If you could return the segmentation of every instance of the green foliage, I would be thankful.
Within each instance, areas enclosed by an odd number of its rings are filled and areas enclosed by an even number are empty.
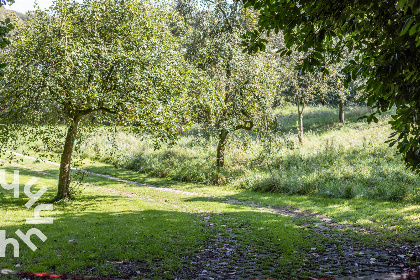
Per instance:
[[[10,41],[7,35],[14,27],[13,23],[8,16],[6,16],[0,20],[0,50],[5,48],[6,46],[10,44]],[[7,64],[5,59],[1,59],[0,62],[0,76],[3,76],[4,74],[2,70]],[[10,4],[14,3],[14,0],[1,0],[0,3],[0,8],[4,11],[3,5]]]
[[[71,123],[75,117],[84,117],[92,113],[97,121],[116,121],[122,124],[136,124],[142,126],[148,126],[150,130],[166,122],[178,120],[176,106],[169,106],[176,102],[187,102],[186,97],[193,73],[176,50],[180,47],[161,20],[165,16],[145,1],[138,2],[92,1],[88,0],[81,4],[71,1],[57,1],[49,12],[37,11],[35,16],[19,27],[19,34],[14,38],[13,43],[3,55],[9,62],[0,98],[4,118],[27,123]]]
[[[399,156],[395,156],[396,150],[390,152],[383,139],[391,129],[387,123],[389,117],[382,118],[377,125],[370,125],[356,120],[369,111],[365,108],[347,109],[348,121],[345,125],[337,125],[336,111],[325,107],[308,107],[307,122],[312,131],[308,130],[305,145],[296,145],[296,116],[291,114],[295,107],[283,111],[278,120],[285,124],[287,135],[276,136],[269,142],[265,136],[261,139],[243,132],[233,133],[226,151],[226,164],[219,174],[214,167],[216,155],[217,138],[206,139],[193,131],[174,145],[154,151],[152,139],[141,140],[120,131],[111,142],[107,133],[95,133],[81,148],[89,159],[100,160],[124,168],[128,168],[140,173],[179,181],[209,184],[225,184],[243,189],[337,198],[368,198],[386,200],[418,200],[420,182],[415,174],[405,169]],[[114,140],[116,146],[110,154]]]
[[[88,124],[116,124],[131,127],[138,131],[148,131],[157,134],[157,139],[172,139],[177,136],[176,126],[190,124],[194,114],[188,110],[195,102],[195,96],[206,89],[206,83],[197,70],[189,65],[179,52],[180,46],[164,22],[165,14],[146,1],[87,0],[81,3],[76,1],[58,0],[48,11],[38,11],[27,21],[18,27],[18,32],[10,46],[1,53],[1,59],[8,61],[0,91],[1,127],[0,143],[4,145],[13,140],[12,135],[16,130],[25,128],[22,124],[41,125],[67,124],[68,129],[61,162],[61,171],[58,198],[67,197],[70,181],[69,168],[74,146],[81,137],[81,126]],[[57,135],[54,139],[62,135],[58,129]]]
[[[420,53],[420,2],[403,0],[397,1],[335,1],[327,0],[319,1],[307,0],[301,1],[279,0],[269,1],[243,0],[246,7],[253,6],[259,13],[258,31],[248,32],[243,44],[252,53],[264,48],[265,42],[260,36],[261,33],[273,31],[277,33],[281,30],[284,35],[286,45],[281,51],[282,55],[288,54],[291,47],[296,46],[299,51],[308,52],[307,56],[298,67],[304,72],[318,70],[328,75],[327,62],[341,62],[346,51],[356,50],[358,54],[354,59],[350,60],[344,70],[346,88],[350,81],[362,78],[366,80],[366,86],[361,100],[371,106],[375,106],[380,113],[389,110],[395,105],[396,112],[391,123],[395,133],[391,135],[391,145],[397,144],[400,153],[404,154],[406,163],[415,170],[420,170],[419,120],[417,116],[420,108],[418,94],[420,86],[420,77],[418,69]],[[369,121],[378,121],[374,114],[368,117]]]
[[[254,55],[244,54],[240,46],[240,35],[253,27],[255,15],[250,9],[244,9],[238,1],[189,1],[181,0],[177,2],[176,9],[183,25],[173,23],[175,34],[180,37],[185,48],[185,58],[202,70],[214,81],[214,94],[203,100],[203,104],[197,108],[199,112],[199,122],[204,123],[214,135],[219,135],[218,158],[217,165],[222,167],[224,163],[224,150],[230,134],[237,130],[250,130],[257,131],[272,120],[271,109],[274,99],[275,88],[278,81],[278,74],[271,55],[267,53],[259,53]]]
[[[269,36],[268,47],[273,54],[273,59],[275,59],[277,66],[274,70],[279,72],[280,79],[278,80],[277,91],[277,100],[282,100],[284,105],[284,101],[288,102],[292,102],[297,105],[299,121],[298,129],[300,142],[302,142],[303,136],[303,116],[306,105],[323,104],[335,104],[354,101],[358,93],[358,89],[364,82],[362,79],[352,82],[350,88],[344,87],[345,77],[340,71],[345,67],[345,61],[349,61],[355,56],[355,52],[352,53],[346,52],[343,60],[339,63],[332,64],[327,67],[328,74],[324,75],[319,71],[314,71],[305,73],[298,69],[303,60],[308,56],[308,52],[299,51],[295,48],[291,48],[286,55],[279,54],[278,51],[285,47],[284,39],[282,34],[278,34]]]

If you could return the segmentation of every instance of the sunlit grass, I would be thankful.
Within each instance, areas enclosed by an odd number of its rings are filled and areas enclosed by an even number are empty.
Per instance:
[[[204,137],[205,132],[197,127],[190,131],[173,146],[163,145],[162,149],[155,150],[153,140],[147,137],[140,138],[122,131],[98,130],[78,144],[78,163],[84,158],[83,165],[96,169],[102,163],[135,171],[147,181],[153,182],[152,177],[164,178],[181,182],[200,183],[204,189],[215,184],[225,184],[231,187],[261,191],[279,192],[289,194],[312,195],[335,198],[356,198],[361,197],[373,199],[393,201],[420,201],[420,179],[416,174],[406,169],[395,148],[389,148],[385,142],[391,133],[388,116],[383,116],[378,123],[368,124],[357,119],[370,112],[367,108],[359,107],[349,108],[346,112],[348,118],[345,124],[339,124],[337,120],[337,109],[326,107],[308,107],[305,114],[306,124],[303,146],[298,143],[296,133],[296,121],[291,121],[295,117],[294,108],[290,106],[278,111],[280,122],[285,126],[286,136],[276,139],[271,150],[265,150],[263,144],[255,137],[242,132],[231,135],[226,153],[226,166],[219,171],[215,166],[217,139]],[[88,160],[95,162],[90,164]]]
[[[111,164],[85,158],[83,165],[88,170],[129,180],[198,193],[194,194],[181,194],[117,182],[91,174],[84,179],[83,191],[75,201],[55,204],[53,213],[43,213],[43,217],[54,217],[54,224],[38,226],[49,237],[45,243],[33,238],[40,249],[33,253],[23,243],[20,258],[0,260],[1,266],[18,270],[90,275],[95,276],[115,276],[125,274],[118,267],[118,262],[135,263],[141,277],[160,279],[165,278],[170,279],[185,269],[194,269],[193,256],[218,232],[228,238],[230,228],[235,234],[240,252],[253,252],[259,256],[256,267],[246,269],[250,273],[242,277],[307,277],[315,275],[300,274],[299,267],[308,267],[307,258],[302,255],[313,247],[323,248],[333,241],[300,227],[304,220],[286,217],[250,207],[226,203],[232,200],[258,204],[267,207],[297,207],[319,213],[332,218],[332,222],[366,228],[379,234],[379,241],[369,235],[352,233],[355,239],[370,244],[374,242],[417,242],[420,237],[420,206],[410,202],[378,201],[359,196],[349,199],[264,192],[258,192],[237,188],[231,185],[217,186],[177,182],[166,178],[149,177],[144,173],[116,167]],[[19,227],[25,233],[29,228],[24,221],[33,214],[24,207],[25,199],[13,199],[10,192],[2,191],[1,197],[2,205],[0,209],[1,227],[11,233],[11,238]],[[45,185],[49,190],[40,203],[48,203],[55,193],[57,182],[56,177],[44,175],[21,168],[21,188],[33,175],[39,179],[34,191]],[[11,163],[58,175],[58,167],[41,161],[17,157]],[[3,161],[2,170],[6,170],[7,180],[11,183],[13,170],[20,168]],[[208,227],[198,214],[209,216],[214,227]],[[276,262],[282,270],[268,270]],[[237,256],[232,261],[233,266],[242,259]]]

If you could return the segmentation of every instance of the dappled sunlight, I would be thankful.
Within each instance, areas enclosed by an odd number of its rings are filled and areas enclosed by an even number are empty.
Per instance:
[[[54,0],[51,8],[22,14],[6,10],[16,0],[0,0],[0,58],[0,139],[0,178],[0,217],[0,275],[13,274],[16,278],[169,279],[408,279],[420,275],[420,122],[418,118],[420,79],[415,63],[420,59],[420,7],[415,0],[381,1],[316,1],[252,0],[235,1],[231,0]],[[18,184],[11,184],[17,169],[20,175]]]
[[[405,207],[399,210],[396,210],[396,211],[401,213],[408,212],[419,212],[420,214],[420,205],[412,205],[408,206],[402,206]]]
[[[306,264],[307,252],[325,253],[325,245],[335,241],[329,239],[329,233],[325,236],[326,225],[342,235],[352,232],[357,239],[375,237],[382,231],[385,237],[389,231],[399,238],[416,239],[419,232],[411,229],[419,226],[418,219],[407,219],[407,213],[416,213],[420,208],[416,205],[404,205],[394,202],[360,199],[343,199],[314,196],[297,196],[274,193],[261,193],[229,187],[199,186],[171,181],[145,177],[145,175],[103,164],[92,163],[88,170],[106,168],[112,176],[140,182],[147,180],[159,182],[162,186],[146,187],[117,181],[93,175],[86,176],[82,194],[74,201],[55,203],[53,212],[45,216],[54,218],[53,228],[45,226],[39,227],[49,237],[40,252],[44,257],[36,259],[42,266],[28,262],[23,268],[47,271],[53,267],[59,272],[74,273],[89,271],[88,275],[120,275],[122,267],[126,270],[133,266],[142,266],[140,273],[161,275],[162,270],[183,272],[193,261],[191,257],[210,245],[214,232],[222,232],[222,236],[235,236],[224,243],[223,248],[229,249],[230,243],[240,242],[239,252],[251,252],[258,259],[267,257],[273,249],[282,258],[269,260],[283,266],[283,261]],[[11,231],[21,227],[26,229],[22,215],[18,209],[21,204],[8,208],[18,219],[4,225]],[[54,169],[44,163],[24,162],[29,165],[52,173]],[[47,181],[53,188],[58,180],[53,176],[42,175],[41,182]],[[23,256],[30,260],[38,255],[24,249]],[[27,176],[40,173],[23,169],[21,173]],[[181,193],[169,191],[168,186],[172,187]],[[242,255],[237,261],[249,258]],[[324,219],[326,224],[320,225],[320,219]],[[214,245],[220,251],[221,245]],[[262,268],[267,266],[261,262]]]
[[[408,215],[403,218],[406,220],[410,220],[417,224],[420,224],[420,211],[416,214],[412,215]]]

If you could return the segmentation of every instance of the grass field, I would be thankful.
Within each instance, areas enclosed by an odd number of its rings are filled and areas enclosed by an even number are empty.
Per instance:
[[[89,171],[156,186],[150,187],[129,184],[89,174],[78,188],[76,200],[54,203],[54,211],[42,211],[42,217],[51,217],[55,222],[51,225],[36,225],[48,238],[44,243],[36,237],[31,238],[39,249],[34,252],[21,242],[20,258],[12,258],[12,246],[7,247],[7,258],[0,258],[0,267],[16,270],[92,276],[138,279],[196,279],[201,277],[219,279],[302,279],[321,276],[368,275],[374,271],[403,273],[402,267],[415,267],[417,260],[406,256],[398,265],[387,262],[372,264],[371,259],[397,260],[400,248],[414,246],[420,238],[420,207],[417,196],[419,181],[416,175],[406,170],[398,157],[394,156],[382,141],[390,131],[385,118],[372,126],[359,122],[349,122],[344,125],[333,123],[308,133],[303,146],[297,146],[295,134],[290,133],[280,149],[267,157],[267,161],[259,165],[255,162],[261,159],[261,145],[253,138],[246,149],[233,140],[228,152],[228,164],[224,173],[226,184],[214,186],[207,178],[214,168],[212,162],[214,139],[207,140],[194,135],[188,136],[173,147],[153,150],[151,140],[138,140],[121,132],[109,138],[99,136],[80,149],[82,166]],[[24,204],[28,201],[23,191],[24,186],[33,176],[39,179],[31,192],[45,186],[49,190],[38,203],[49,203],[56,191],[58,167],[48,163],[18,156],[11,160],[2,154],[0,170],[6,171],[6,182],[13,182],[13,170],[20,170],[20,198],[14,198],[11,190],[0,190],[0,229],[6,231],[8,238],[17,238],[16,229],[25,232],[34,226],[26,224],[26,218],[33,218],[33,208],[27,209]],[[356,249],[366,255],[355,254],[351,260],[342,252]],[[188,179],[186,174],[203,174],[202,180]],[[109,145],[116,144],[118,148],[113,154],[108,153]],[[267,166],[274,170],[275,185]],[[327,218],[321,223],[315,213]],[[321,108],[323,114],[330,114],[330,109]],[[163,169],[167,173],[154,177]],[[342,260],[331,263],[330,258]],[[315,109],[311,116],[318,117]]]
[[[226,157],[226,167],[219,172],[215,167],[217,139],[203,137],[203,131],[194,129],[172,146],[165,146],[161,149],[155,151],[152,139],[139,139],[122,131],[114,133],[97,133],[80,145],[81,157],[112,164],[117,167],[126,168],[155,177],[160,177],[183,182],[210,184],[226,184],[245,189],[293,194],[312,195],[335,198],[354,198],[361,197],[391,201],[420,201],[420,179],[415,173],[408,171],[394,148],[389,148],[385,142],[390,134],[389,115],[383,116],[377,124],[368,124],[357,119],[367,113],[368,109],[361,107],[350,108],[346,113],[347,123],[343,125],[337,122],[337,110],[326,107],[307,108],[304,120],[306,133],[303,145],[298,144],[296,133],[296,115],[292,106],[277,112],[286,134],[282,137],[273,140],[271,148],[267,148],[263,143],[251,135],[240,132],[230,137]]]
[[[22,244],[20,258],[11,258],[0,260],[1,267],[30,271],[116,277],[135,276],[141,279],[170,279],[182,276],[186,278],[197,270],[198,256],[202,256],[205,261],[199,265],[206,268],[206,261],[211,264],[211,258],[203,257],[202,248],[222,248],[231,246],[235,249],[218,276],[233,273],[242,279],[255,278],[299,279],[325,275],[311,256],[312,248],[316,248],[316,252],[324,252],[338,244],[357,242],[361,247],[417,243],[420,230],[420,206],[414,204],[393,202],[381,202],[364,199],[337,199],[264,193],[242,190],[227,186],[216,187],[193,184],[184,184],[157,178],[150,178],[128,170],[116,169],[111,165],[93,163],[86,165],[89,170],[155,185],[184,191],[189,193],[180,193],[130,185],[91,175],[86,178],[86,183],[75,201],[55,203],[52,213],[44,212],[43,217],[54,217],[54,224],[37,226],[48,238],[45,243],[33,238],[39,248],[35,253]],[[367,234],[350,229],[332,228],[332,232],[347,236],[344,241],[312,230],[307,226],[316,223],[312,217],[287,217],[246,205],[250,203],[267,207],[298,207],[302,210],[309,210],[323,214],[339,225],[350,225],[368,230],[375,234]],[[1,203],[2,228],[13,238],[18,228],[25,232],[32,227],[25,224],[25,220],[34,214],[23,206],[27,200],[21,192],[21,199],[13,199],[11,191],[2,190]],[[46,203],[53,198],[57,180],[54,175],[44,175],[6,163],[2,168],[6,173],[8,182],[12,181],[12,171],[18,169],[21,175],[21,188],[33,175],[38,179],[37,187],[46,186],[49,190],[39,203]],[[48,164],[27,159],[20,159],[19,165],[57,174],[56,167]],[[246,203],[245,205],[228,203],[233,200]],[[338,267],[334,273],[339,274],[346,267]],[[12,254],[10,246],[7,254]]]
[[[42,271],[72,274],[111,276],[123,276],[128,273],[133,274],[129,266],[137,267],[134,275],[143,278],[172,278],[197,269],[193,263],[199,248],[219,232],[223,235],[228,235],[231,228],[242,232],[246,228],[256,229],[252,233],[234,241],[242,244],[238,250],[248,250],[247,247],[274,240],[289,240],[286,242],[276,243],[276,254],[287,255],[287,260],[299,265],[298,255],[291,253],[315,246],[320,242],[303,230],[298,230],[298,225],[289,217],[277,217],[273,220],[272,214],[251,210],[247,207],[227,204],[218,199],[210,201],[205,197],[168,193],[153,189],[133,187],[92,176],[87,181],[101,187],[85,186],[82,195],[75,201],[55,204],[53,212],[42,216],[54,218],[54,224],[37,226],[48,238],[45,244],[33,238],[39,249],[35,252],[22,245],[20,258],[0,260],[1,266],[26,271]],[[33,226],[25,224],[25,219],[31,217],[34,213],[24,207],[27,200],[23,192],[21,194],[22,199],[14,199],[11,192],[2,190],[1,201],[3,206],[0,211],[2,219],[2,230],[6,230],[10,237],[17,237],[13,233],[18,229],[25,232]],[[54,195],[54,191],[57,180],[53,177],[20,168],[22,187],[34,175],[38,180],[37,186],[47,186],[49,191],[39,203],[47,203]],[[2,168],[8,174],[7,181],[12,180],[12,171],[17,168],[7,164]],[[260,274],[264,269],[252,266],[243,276],[250,275],[256,271]],[[207,226],[199,214],[212,218],[212,226]],[[45,165],[39,163],[26,163],[48,171]],[[10,245],[6,254],[12,255],[12,249]],[[243,229],[237,229],[236,223],[242,224]],[[254,248],[263,255],[268,252]],[[124,269],[118,264],[125,264],[129,267]],[[260,266],[267,265],[265,260]],[[37,192],[36,187],[31,192]],[[294,272],[289,269],[288,274]]]

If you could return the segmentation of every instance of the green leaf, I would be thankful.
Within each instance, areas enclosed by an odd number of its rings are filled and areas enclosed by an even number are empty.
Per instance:
[[[402,9],[407,1],[408,0],[402,0],[398,1],[398,2],[396,6],[397,11],[398,10]]]
[[[314,52],[314,57],[318,59],[322,59],[323,58],[321,53],[317,52]]]
[[[413,17],[409,17],[406,21],[403,27],[403,28],[400,33],[400,36],[403,36],[409,29],[414,20],[414,18]]]
[[[294,42],[291,40],[290,40],[286,43],[286,47],[289,49],[293,46]]]
[[[347,80],[345,79],[343,83],[344,83],[344,87],[347,89],[349,85],[348,84]]]
[[[415,33],[417,28],[419,25],[418,23],[413,26],[411,28],[409,32],[410,37],[411,36]]]

